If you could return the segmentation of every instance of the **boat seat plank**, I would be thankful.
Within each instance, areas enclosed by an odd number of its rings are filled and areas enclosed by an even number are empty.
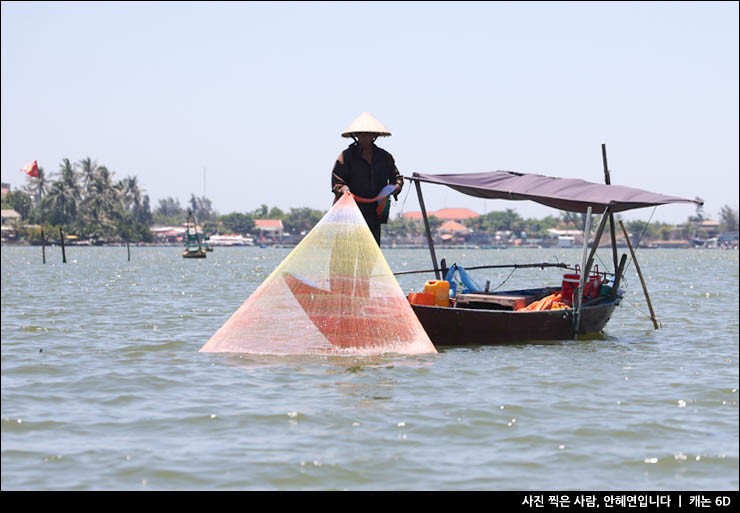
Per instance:
[[[465,308],[477,304],[485,303],[507,307],[515,310],[524,307],[535,300],[537,296],[523,295],[497,294],[465,293],[456,295],[456,306]]]

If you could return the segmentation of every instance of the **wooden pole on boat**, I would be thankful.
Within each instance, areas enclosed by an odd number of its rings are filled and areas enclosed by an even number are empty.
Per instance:
[[[656,319],[646,285],[645,281],[638,263],[627,232],[622,221],[620,219],[619,223],[623,232],[630,252],[635,265],[635,267],[639,277],[650,313],[650,318],[656,330],[659,329],[659,325]]]
[[[584,276],[588,277],[593,264],[595,254],[598,248],[598,246],[602,237],[606,222],[608,218],[608,212],[610,212],[611,205],[609,205],[603,213],[598,227],[594,237],[594,243],[589,254],[585,264],[582,268]]]
[[[64,240],[64,235],[63,231],[61,227],[59,227],[60,241],[62,253],[62,261],[63,263],[67,263],[66,256]]]
[[[592,207],[588,206],[584,229],[584,235],[583,250],[581,270],[579,281],[579,285],[576,292],[574,315],[574,336],[577,337],[579,328],[582,300],[586,277],[586,266],[588,262],[587,255],[588,243],[590,236],[590,230]]]
[[[415,179],[415,185],[424,223],[429,247],[436,279],[438,280],[442,279],[439,269],[434,248],[434,244],[432,239],[430,226],[421,190],[420,181]]]
[[[619,287],[626,262],[627,257],[626,253],[623,253],[620,260],[618,267],[616,271],[614,281],[612,287],[611,295],[615,297],[618,292],[618,287]]]
[[[614,268],[616,270],[618,266],[618,261],[616,239],[616,232],[614,222],[614,217],[612,212],[609,213],[610,230],[613,256]],[[605,184],[611,185],[610,175],[607,164],[606,145],[602,143],[601,147],[602,151],[602,158],[605,180]]]

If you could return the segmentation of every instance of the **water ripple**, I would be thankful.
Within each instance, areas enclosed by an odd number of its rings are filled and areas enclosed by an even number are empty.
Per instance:
[[[584,340],[485,347],[443,348],[439,354],[410,357],[253,356],[197,353],[203,344],[279,263],[289,250],[220,247],[201,262],[184,262],[176,248],[132,248],[131,263],[122,248],[70,248],[70,265],[58,264],[56,248],[47,250],[47,265],[40,264],[36,248],[2,248],[2,490],[553,490],[573,488],[603,490],[738,489],[738,253],[652,250],[641,259],[661,329],[654,331],[637,277],[630,269],[626,302],[614,315],[605,335]],[[391,268],[427,268],[428,253],[414,250],[388,250]],[[445,256],[481,266],[505,252],[468,251]],[[521,250],[505,255],[514,263],[552,258],[552,250]],[[398,280],[407,289],[418,287],[420,277],[408,274]],[[559,261],[577,261],[577,253],[556,249]],[[529,284],[518,271],[507,284]],[[718,275],[730,277],[714,288]]]

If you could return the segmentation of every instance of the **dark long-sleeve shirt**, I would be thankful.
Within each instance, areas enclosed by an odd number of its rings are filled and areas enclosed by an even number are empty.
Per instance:
[[[331,179],[332,191],[335,195],[335,201],[341,196],[341,188],[346,184],[353,195],[365,198],[375,198],[386,185],[399,185],[399,191],[395,194],[396,198],[404,184],[403,178],[397,168],[393,156],[385,150],[373,145],[372,162],[368,163],[362,156],[358,143],[353,143],[339,155],[334,166]],[[386,223],[387,219],[378,219],[376,209],[376,203],[357,203],[370,228],[380,223]]]

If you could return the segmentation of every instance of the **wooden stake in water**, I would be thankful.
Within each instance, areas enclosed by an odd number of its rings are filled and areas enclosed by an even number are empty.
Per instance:
[[[42,253],[42,263],[44,264],[46,263],[45,256],[45,241],[43,227],[42,225],[40,235],[41,233]]]
[[[64,235],[63,231],[61,227],[59,227],[60,242],[61,246],[62,254],[62,262],[64,263],[68,262],[66,260],[66,256],[64,240]]]
[[[635,264],[635,268],[638,274],[648,306],[650,313],[650,318],[656,330],[659,329],[659,325],[655,316],[649,295],[647,289],[645,281],[638,263],[627,232],[621,219],[619,223],[624,234],[626,242],[633,260]]]

